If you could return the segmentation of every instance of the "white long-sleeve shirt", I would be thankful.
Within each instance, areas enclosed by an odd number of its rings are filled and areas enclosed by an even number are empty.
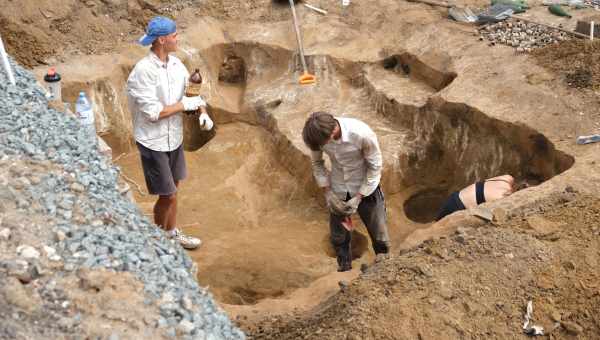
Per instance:
[[[321,151],[312,151],[311,156],[314,176],[319,187],[331,187],[332,191],[341,199],[345,199],[348,192],[352,198],[357,192],[365,196],[370,195],[378,186],[381,178],[382,162],[382,154],[375,134],[368,125],[361,121],[351,118],[335,118],[339,123],[341,130],[341,139],[333,140],[323,146]],[[323,157],[323,152],[330,157],[332,169],[330,173],[326,168]]]
[[[176,114],[159,120],[159,115],[164,107],[179,102],[183,97],[189,73],[181,61],[173,56],[169,56],[166,63],[162,62],[152,51],[149,54],[138,62],[128,77],[127,84],[128,106],[133,118],[134,137],[137,142],[152,150],[165,152],[174,150],[180,146],[183,140],[183,125],[181,113]]]

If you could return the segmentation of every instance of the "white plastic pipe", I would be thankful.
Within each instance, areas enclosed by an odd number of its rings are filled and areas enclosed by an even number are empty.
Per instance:
[[[590,40],[594,41],[594,25],[595,27],[594,21],[591,21],[590,26]]]
[[[5,71],[7,74],[11,83],[16,86],[16,82],[8,59],[8,56],[5,50],[4,45],[2,41],[2,38],[0,36],[0,52],[4,67]]]

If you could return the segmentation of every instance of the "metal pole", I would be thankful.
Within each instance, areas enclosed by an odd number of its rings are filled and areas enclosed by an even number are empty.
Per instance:
[[[293,0],[289,0],[289,1],[291,7],[294,25],[297,41],[302,64],[304,73],[307,73],[307,68],[305,60],[302,42],[298,24],[297,23],[297,18],[294,5],[294,1]]]
[[[0,52],[4,67],[5,71],[7,74],[11,83],[16,86],[16,82],[9,62],[7,53],[6,53],[3,42],[2,43],[2,39],[0,36]]]

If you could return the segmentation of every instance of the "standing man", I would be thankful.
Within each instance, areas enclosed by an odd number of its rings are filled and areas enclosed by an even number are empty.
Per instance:
[[[330,213],[330,225],[331,241],[337,255],[338,271],[348,271],[352,269],[351,263],[352,259],[350,244],[352,227],[350,216],[357,211],[369,233],[375,254],[387,254],[389,250],[389,239],[386,221],[386,213],[384,197],[379,185],[381,177],[382,163],[382,156],[376,136],[369,126],[359,120],[350,118],[334,118],[331,114],[323,112],[315,112],[306,120],[302,133],[304,142],[312,151],[311,155],[313,172],[318,186],[324,190],[325,197]],[[331,173],[324,166],[323,151],[327,154],[331,161]]]
[[[151,45],[149,54],[138,62],[130,74],[127,83],[127,89],[129,109],[133,117],[134,136],[139,150],[146,183],[149,193],[159,197],[154,207],[154,222],[165,230],[168,236],[176,240],[186,249],[196,249],[201,243],[200,239],[184,235],[176,227],[177,203],[177,190],[179,182],[186,177],[186,167],[182,145],[183,135],[182,111],[190,111],[201,109],[200,123],[204,130],[211,130],[213,123],[206,112],[206,104],[201,97],[185,97],[184,93],[189,72],[179,59],[168,54],[177,51],[177,33],[175,21],[161,16],[153,18],[148,24],[145,35],[138,42],[144,46]]]

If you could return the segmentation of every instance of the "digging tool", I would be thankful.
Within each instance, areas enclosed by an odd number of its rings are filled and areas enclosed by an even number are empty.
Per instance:
[[[477,16],[473,14],[472,10],[469,8],[463,8],[451,5],[445,2],[441,2],[432,0],[406,0],[410,2],[429,4],[428,5],[441,7],[448,8],[450,16],[456,20],[462,22],[473,22],[477,21]]]
[[[300,55],[303,69],[303,75],[299,79],[299,83],[303,85],[312,84],[316,82],[316,78],[315,75],[309,74],[307,70],[307,67],[304,54],[302,41],[297,18],[296,14],[293,0],[289,0],[290,5],[292,13],[294,26]]]
[[[0,37],[0,52],[4,67],[5,71],[7,74],[9,79],[12,84],[12,85],[16,85],[16,82],[9,62],[7,52],[5,51],[4,44],[3,44],[1,36]]]

